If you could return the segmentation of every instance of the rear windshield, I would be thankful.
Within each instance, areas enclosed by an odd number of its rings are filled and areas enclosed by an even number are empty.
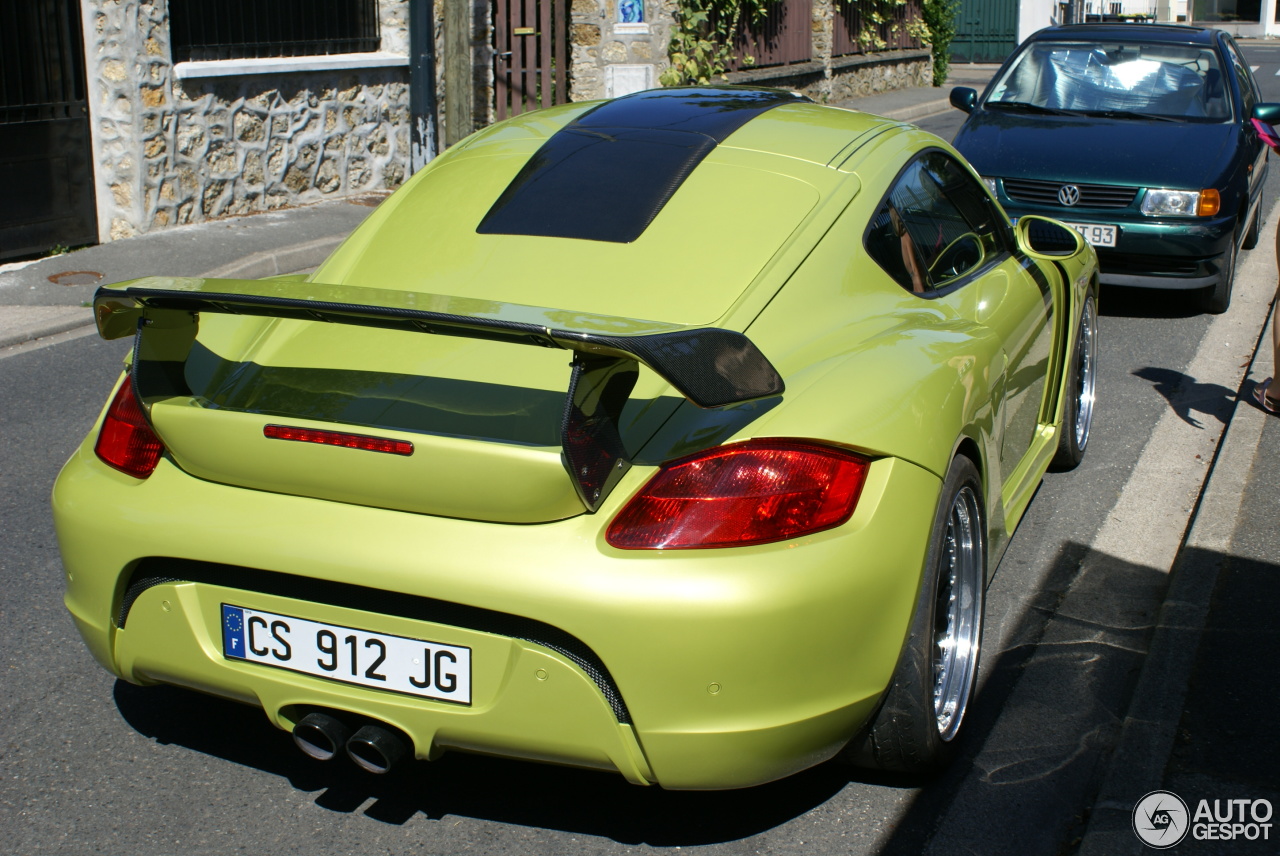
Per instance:
[[[1215,52],[1211,49],[1180,45],[1125,43],[1034,42],[1019,55],[994,86],[985,104],[1001,104],[1015,110],[1019,104],[1040,108],[1095,114],[1128,112],[1205,121],[1230,120],[1231,112],[1223,74]]]

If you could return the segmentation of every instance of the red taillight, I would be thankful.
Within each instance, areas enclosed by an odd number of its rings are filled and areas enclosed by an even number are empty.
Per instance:
[[[361,450],[408,456],[413,454],[414,448],[412,442],[349,433],[270,424],[264,426],[264,436],[268,438],[322,444]]]
[[[110,466],[136,478],[145,479],[151,474],[157,465],[164,450],[163,445],[148,423],[134,395],[132,382],[127,378],[112,400],[95,446],[95,452],[102,461]]]
[[[851,517],[865,480],[869,461],[849,452],[802,441],[778,440],[754,440],[731,446],[721,447],[664,465],[614,519],[606,533],[606,542],[621,549],[671,549],[739,546],[777,541],[838,526]]]

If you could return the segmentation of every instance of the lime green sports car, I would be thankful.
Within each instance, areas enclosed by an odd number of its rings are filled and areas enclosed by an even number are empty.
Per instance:
[[[372,773],[454,749],[620,772],[629,782],[679,789],[739,788],[775,780],[835,757],[888,770],[927,771],[954,751],[977,676],[985,585],[1048,466],[1077,465],[1089,439],[1096,377],[1097,257],[1073,230],[1031,215],[1013,226],[980,179],[947,143],[912,126],[771,90],[714,87],[649,91],[607,102],[566,105],[499,123],[456,145],[389,198],[313,274],[258,281],[150,278],[100,288],[93,305],[101,335],[135,339],[127,367],[95,427],[61,472],[52,497],[71,613],[92,654],[111,672],[135,684],[171,684],[259,706],[314,759],[348,758]]]

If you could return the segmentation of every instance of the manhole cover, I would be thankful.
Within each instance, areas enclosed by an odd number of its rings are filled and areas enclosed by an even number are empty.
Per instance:
[[[370,207],[376,207],[388,197],[389,193],[378,193],[370,193],[349,197],[345,200],[350,203]]]
[[[47,277],[48,281],[57,285],[70,286],[95,284],[103,279],[103,274],[95,271],[64,271]]]

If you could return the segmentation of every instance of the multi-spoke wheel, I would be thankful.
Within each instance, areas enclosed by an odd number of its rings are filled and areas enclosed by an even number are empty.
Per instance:
[[[1058,447],[1051,465],[1056,469],[1068,470],[1077,466],[1084,457],[1090,433],[1095,401],[1097,372],[1097,313],[1094,295],[1090,293],[1086,298],[1081,311],[1078,336],[1067,371],[1066,399]]]
[[[985,584],[986,546],[981,484],[978,471],[968,458],[960,456],[953,461],[944,484],[926,557],[921,588],[909,636],[880,709],[873,721],[850,744],[844,756],[857,765],[897,771],[923,772],[941,765],[951,754],[975,688],[980,650]]]
[[[934,609],[933,669],[933,707],[939,738],[944,741],[951,741],[958,731],[974,685],[981,627],[983,593],[982,542],[980,504],[973,485],[964,484],[953,500],[946,529]]]

